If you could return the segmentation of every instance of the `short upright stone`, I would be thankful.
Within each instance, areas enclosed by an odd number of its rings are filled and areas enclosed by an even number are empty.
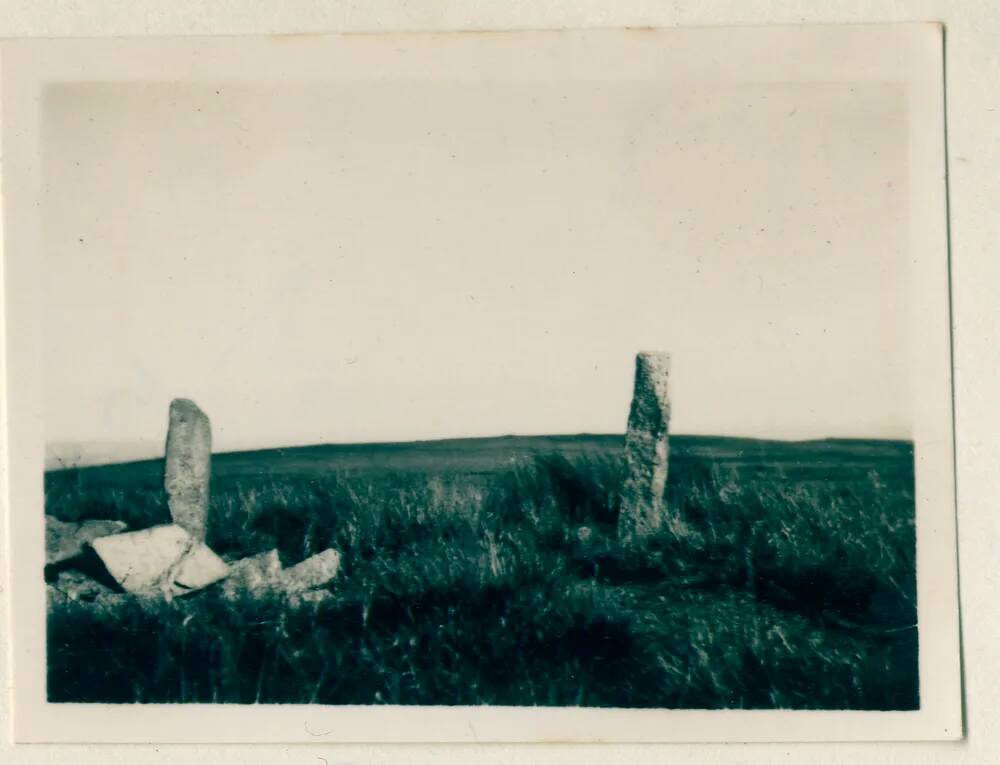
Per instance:
[[[668,473],[670,403],[668,393],[670,358],[667,353],[641,352],[636,356],[634,387],[625,441],[625,473],[621,497],[620,530],[625,537],[641,536],[657,531],[667,521],[664,497]]]
[[[165,487],[168,497],[168,506],[174,522],[186,530],[195,541],[202,542],[205,538],[209,498],[209,486],[211,467],[211,431],[209,419],[193,401],[186,399],[176,399],[171,402],[169,413],[169,426],[166,444],[165,473]]]

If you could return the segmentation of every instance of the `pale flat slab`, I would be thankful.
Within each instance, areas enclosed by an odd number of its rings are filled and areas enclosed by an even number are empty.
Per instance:
[[[173,524],[153,527],[137,531],[103,537],[93,541],[92,546],[111,575],[127,592],[142,593],[155,588],[164,574],[179,561],[182,555],[190,548],[191,537],[182,527]]]

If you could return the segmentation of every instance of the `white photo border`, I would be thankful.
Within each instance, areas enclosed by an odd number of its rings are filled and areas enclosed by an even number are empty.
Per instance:
[[[6,341],[6,501],[14,737],[17,742],[254,743],[411,742],[645,742],[902,741],[956,739],[962,735],[957,583],[942,49],[942,28],[935,24],[477,33],[409,33],[288,37],[120,39],[7,41],[0,44],[3,91],[4,293]],[[46,84],[73,81],[284,81],[345,76],[388,78],[404,74],[400,49],[422,53],[417,71],[408,57],[406,76],[474,78],[491,66],[510,79],[540,74],[528,55],[514,71],[509,57],[494,54],[505,46],[524,46],[574,57],[582,76],[613,78],[626,61],[635,75],[737,82],[901,82],[907,87],[910,165],[909,242],[915,272],[912,328],[925,350],[914,359],[914,411],[921,709],[913,712],[590,709],[570,708],[50,704],[46,701],[43,488],[44,453],[39,317],[43,304],[39,279],[41,171],[40,104]],[[460,65],[471,56],[481,56],[475,71]]]

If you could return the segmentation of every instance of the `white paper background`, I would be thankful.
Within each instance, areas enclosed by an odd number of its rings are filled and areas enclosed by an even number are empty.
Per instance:
[[[652,1],[535,3],[466,2],[459,7],[441,2],[300,3],[280,9],[268,5],[231,2],[204,9],[197,3],[132,2],[127,16],[116,3],[5,2],[0,5],[0,34],[7,36],[49,36],[127,34],[212,34],[407,29],[505,28],[942,20],[947,26],[948,97],[958,479],[967,723],[968,741],[957,744],[927,744],[581,747],[359,746],[179,747],[20,747],[8,752],[6,725],[1,759],[18,762],[48,762],[56,759],[87,763],[164,762],[320,762],[435,762],[473,758],[483,762],[759,762],[995,762],[998,683],[996,679],[997,587],[995,543],[997,523],[992,500],[998,493],[997,449],[988,438],[1000,425],[988,393],[998,371],[996,284],[1000,282],[1000,261],[995,256],[1000,224],[994,210],[1000,184],[997,156],[1000,104],[995,85],[1000,79],[1000,10],[986,2],[809,3],[747,2],[739,4],[704,2],[685,8]],[[4,694],[0,716],[6,721],[8,698]],[[8,687],[8,666],[2,666],[3,684]]]

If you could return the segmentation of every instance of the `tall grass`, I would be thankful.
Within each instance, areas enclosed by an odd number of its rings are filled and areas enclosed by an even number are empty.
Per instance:
[[[669,506],[683,517],[685,533],[664,532],[623,546],[617,535],[619,462],[611,459],[550,455],[487,480],[407,475],[372,478],[355,476],[224,478],[214,482],[209,545],[233,559],[277,547],[286,566],[331,546],[343,552],[343,570],[323,603],[296,607],[279,600],[228,603],[214,588],[153,608],[129,602],[110,610],[83,603],[60,603],[50,614],[48,640],[51,701],[158,702],[265,702],[565,705],[633,707],[910,709],[917,706],[917,647],[912,483],[872,471],[839,481],[787,479],[778,468],[765,475],[696,464],[672,467]],[[46,510],[67,520],[88,517],[122,518],[135,528],[168,521],[165,499],[159,489],[90,487],[66,472],[49,475]]]

